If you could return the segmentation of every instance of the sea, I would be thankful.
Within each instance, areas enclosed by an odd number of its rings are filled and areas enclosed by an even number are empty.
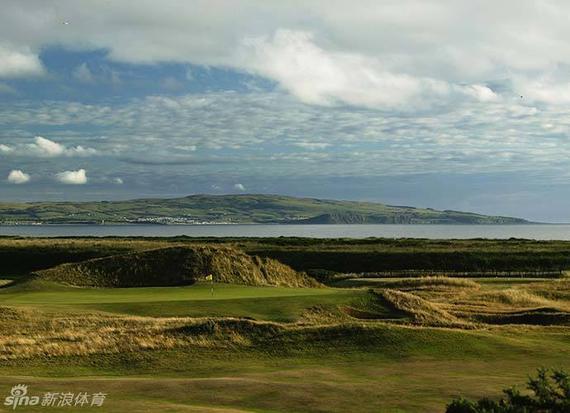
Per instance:
[[[320,238],[350,238],[359,239],[375,237],[382,238],[466,239],[478,238],[491,239],[519,238],[539,240],[570,240],[570,224],[524,225],[280,225],[248,224],[174,225],[136,225],[12,225],[0,226],[0,236],[51,237],[59,237],[88,236],[93,237],[122,236],[169,237],[179,236],[198,237],[297,237]]]

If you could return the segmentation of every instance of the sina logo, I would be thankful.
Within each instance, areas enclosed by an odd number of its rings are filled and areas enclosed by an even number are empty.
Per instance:
[[[34,406],[39,404],[40,400],[39,396],[27,396],[27,385],[19,384],[11,388],[10,395],[6,397],[4,403],[5,406],[11,406],[14,411],[18,406]]]

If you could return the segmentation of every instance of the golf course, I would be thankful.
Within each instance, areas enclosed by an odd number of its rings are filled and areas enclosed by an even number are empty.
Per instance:
[[[106,401],[100,407],[18,406],[16,411],[207,412],[443,412],[455,397],[499,399],[504,389],[516,384],[523,391],[528,376],[541,367],[570,370],[570,282],[565,261],[570,252],[570,242],[490,241],[352,240],[246,239],[42,239],[7,237],[0,239],[0,400],[17,384],[28,385],[28,393],[104,393]],[[393,256],[412,257],[395,268]],[[461,266],[453,267],[449,257],[456,257]],[[355,271],[347,271],[353,261]],[[11,412],[14,406],[1,406]]]

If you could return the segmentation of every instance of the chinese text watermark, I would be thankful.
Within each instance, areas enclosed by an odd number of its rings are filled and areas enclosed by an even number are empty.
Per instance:
[[[80,392],[76,393],[68,392],[47,392],[30,395],[28,393],[28,386],[23,384],[19,384],[12,387],[10,395],[5,398],[4,405],[9,406],[15,411],[18,407],[29,406],[52,407],[101,407],[105,400],[107,394],[99,392],[95,393]]]

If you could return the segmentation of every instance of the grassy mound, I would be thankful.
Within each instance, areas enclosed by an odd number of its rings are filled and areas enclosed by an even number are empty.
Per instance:
[[[448,327],[461,327],[465,328],[473,326],[471,324],[453,315],[439,307],[438,305],[411,293],[395,290],[385,289],[379,295],[383,298],[396,309],[409,315],[414,323],[424,325]]]
[[[505,304],[517,307],[534,307],[549,306],[553,305],[552,301],[524,290],[515,288],[511,288],[501,291],[488,293],[481,296],[485,301]]]
[[[536,294],[547,299],[554,300],[563,300],[567,301],[570,300],[570,279],[566,278],[564,279],[554,280],[550,282],[546,282],[538,283],[527,288],[531,293]]]
[[[37,278],[78,286],[109,287],[140,287],[188,285],[212,275],[215,282],[263,286],[267,285],[293,287],[315,287],[319,285],[316,281],[302,273],[298,273],[287,266],[268,258],[252,257],[239,250],[228,247],[197,246],[162,248],[89,260],[77,263],[68,263],[34,273]]]
[[[449,288],[466,288],[477,289],[481,287],[477,282],[467,279],[438,276],[426,276],[428,277],[411,278],[392,281],[388,281],[382,284],[383,288],[404,290],[411,289],[409,290],[426,289]]]
[[[145,361],[151,356],[150,351],[189,350],[195,353],[201,350],[215,351],[215,359],[221,354],[231,354],[235,361],[237,351],[252,351],[280,356],[297,354],[301,356],[311,353],[319,357],[331,353],[331,342],[337,355],[353,352],[374,352],[399,357],[434,348],[442,354],[445,349],[448,355],[460,349],[462,357],[477,336],[468,336],[455,332],[432,329],[416,329],[400,326],[354,322],[319,324],[285,324],[234,318],[164,318],[119,316],[96,313],[81,313],[55,316],[39,313],[23,323],[5,321],[4,328],[5,334],[0,337],[0,366],[11,360],[49,359],[51,364],[57,357],[64,362],[70,357],[79,356],[93,357],[97,355],[114,354],[145,353]]]

